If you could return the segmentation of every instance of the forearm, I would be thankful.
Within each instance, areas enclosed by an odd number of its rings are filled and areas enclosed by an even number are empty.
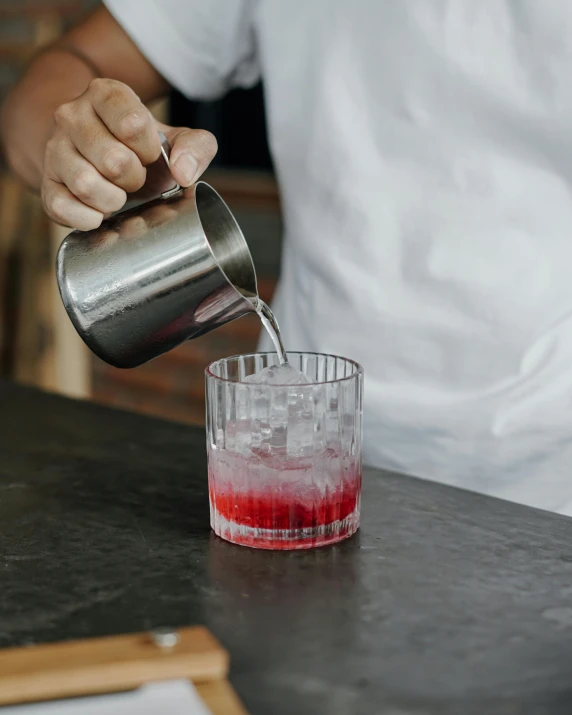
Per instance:
[[[54,49],[42,54],[30,67],[18,83],[9,94],[3,106],[0,118],[0,132],[5,154],[11,167],[15,173],[33,188],[40,188],[45,148],[52,129],[54,111],[60,105],[72,100],[84,92],[95,75],[94,70],[84,61],[72,54]]]
[[[8,96],[0,114],[0,135],[8,160],[14,171],[32,187],[39,188],[41,181],[45,149],[52,130],[54,111],[61,105],[72,101],[82,95],[96,75],[122,82],[132,89],[144,103],[167,92],[168,84],[146,59],[105,7],[101,6],[81,24],[65,35],[62,40],[36,60]],[[63,46],[70,48],[72,52],[64,52],[54,49]],[[73,52],[79,52],[81,56],[75,56]]]

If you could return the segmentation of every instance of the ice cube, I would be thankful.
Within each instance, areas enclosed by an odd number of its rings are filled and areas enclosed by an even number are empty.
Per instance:
[[[261,385],[279,385],[281,386],[310,384],[310,380],[306,375],[287,363],[282,365],[273,365],[265,368],[259,372],[248,376],[244,380],[244,382]]]
[[[310,378],[289,364],[270,366],[244,379],[247,385],[237,386],[238,391],[245,391],[245,406],[248,410],[251,423],[251,446],[262,453],[266,450],[270,454],[284,451],[292,446],[293,454],[297,455],[302,451],[311,449],[313,432],[312,421],[313,415],[312,406],[313,394]],[[270,385],[273,389],[265,389]]]

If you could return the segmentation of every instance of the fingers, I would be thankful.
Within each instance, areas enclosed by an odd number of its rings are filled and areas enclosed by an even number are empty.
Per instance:
[[[85,231],[99,227],[103,218],[103,213],[87,206],[74,196],[66,186],[54,180],[45,178],[42,187],[42,198],[45,209],[49,217],[58,224]]]
[[[171,146],[170,164],[173,176],[180,185],[186,187],[195,182],[206,169],[216,154],[218,148],[216,138],[207,130],[183,128],[172,128],[162,125],[163,130]]]
[[[54,128],[46,147],[42,188],[42,196],[47,213],[57,223],[84,230],[98,227],[104,217],[121,209],[127,200],[126,194],[138,192],[145,184],[147,173],[146,167],[160,158],[161,142],[157,129],[161,127],[172,147],[170,161],[172,175],[181,186],[188,186],[195,182],[208,166],[217,152],[217,143],[213,135],[206,131],[158,125],[133,91],[121,82],[105,79],[92,80],[87,90],[79,97],[59,107],[54,114]]]
[[[89,103],[82,103],[76,106],[62,105],[55,113],[56,130],[52,152],[63,151],[67,155],[69,142],[104,177],[112,183],[127,192],[133,192],[141,188],[145,182],[146,170],[133,150],[120,142],[103,123]]]
[[[90,87],[91,97],[91,104],[96,114],[114,137],[124,145],[131,149],[143,165],[147,165],[157,160],[160,154],[161,146],[156,124],[150,113],[130,87],[116,81],[105,79],[92,80]]]
[[[53,147],[48,147],[47,152],[50,159],[49,164],[53,179],[66,185],[74,196],[84,204],[104,214],[109,214],[120,210],[126,202],[127,196],[125,190],[112,183],[102,176],[94,166],[80,154],[69,141],[66,149],[53,153]]]

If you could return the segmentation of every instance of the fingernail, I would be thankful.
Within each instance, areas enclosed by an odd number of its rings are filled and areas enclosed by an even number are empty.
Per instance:
[[[197,172],[198,166],[197,161],[193,155],[189,153],[183,153],[176,161],[174,165],[182,172],[187,184],[191,184]]]

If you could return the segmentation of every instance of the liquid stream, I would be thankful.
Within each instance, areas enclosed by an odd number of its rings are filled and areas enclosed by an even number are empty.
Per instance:
[[[284,365],[288,363],[288,359],[282,340],[278,324],[269,306],[263,301],[259,299],[258,300],[256,311],[263,325],[271,339],[277,353],[280,365]]]

